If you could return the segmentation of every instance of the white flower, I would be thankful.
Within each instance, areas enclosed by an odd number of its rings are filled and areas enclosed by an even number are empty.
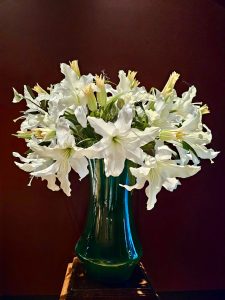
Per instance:
[[[146,180],[149,184],[146,188],[145,192],[148,198],[147,207],[148,210],[152,209],[157,201],[156,197],[160,190],[161,190],[162,186],[168,190],[173,191],[181,183],[175,178],[177,177],[184,178],[189,177],[197,173],[200,169],[200,167],[187,165],[183,166],[177,165],[176,161],[171,160],[172,150],[166,146],[160,146],[156,148],[156,153],[155,157],[148,156],[145,160],[145,164],[138,168],[130,168],[131,173],[135,176],[137,181],[135,185],[131,186],[123,185],[129,191],[135,188],[140,189],[144,187]]]
[[[160,139],[171,143],[176,146],[179,153],[182,164],[187,164],[189,160],[194,160],[192,161],[196,164],[200,163],[198,157],[202,159],[210,159],[211,161],[217,156],[219,152],[216,152],[212,149],[207,149],[205,146],[211,142],[212,136],[211,132],[208,127],[202,124],[201,119],[202,121],[202,115],[199,110],[196,115],[190,115],[183,123],[181,127],[175,129],[169,130],[164,130],[160,132]],[[182,142],[187,143],[194,151],[190,151],[184,148]]]
[[[16,163],[20,168],[28,172],[31,172],[32,176],[40,177],[48,181],[48,187],[54,190],[58,190],[55,184],[56,177],[60,182],[60,186],[66,195],[69,196],[71,192],[69,178],[68,178],[71,168],[76,171],[79,175],[81,179],[89,173],[87,168],[88,164],[87,160],[84,156],[82,148],[78,148],[75,144],[74,137],[70,134],[68,125],[66,121],[62,119],[59,123],[56,132],[57,140],[57,144],[53,146],[51,144],[49,147],[45,146],[40,146],[35,142],[31,140],[28,144],[33,153],[32,157],[26,158],[21,157],[16,154],[17,158],[18,156],[24,164]]]
[[[91,147],[86,149],[85,153],[87,157],[92,158],[104,158],[106,176],[119,176],[124,168],[124,163],[126,159],[128,159],[141,165],[146,155],[140,147],[144,145],[153,140],[156,136],[158,132],[158,128],[153,127],[151,128],[147,128],[143,131],[136,129],[131,129],[132,117],[132,110],[130,106],[126,105],[122,109],[119,113],[117,121],[114,123],[108,122],[107,124],[104,120],[93,117],[88,117],[88,121],[95,131],[97,133],[103,137],[102,139]]]
[[[86,116],[88,111],[87,108],[87,98],[84,92],[85,87],[91,85],[95,91],[95,86],[93,82],[94,76],[90,74],[88,75],[78,76],[76,72],[68,65],[63,63],[61,66],[61,71],[65,76],[61,83],[54,86],[53,95],[61,95],[61,97],[54,98],[49,101],[49,112],[54,111],[59,111],[62,116],[65,110],[69,108],[74,110],[74,113],[78,121],[83,127],[87,127],[87,120]]]
[[[196,96],[196,88],[193,86],[191,86],[187,91],[183,93],[181,99],[180,97],[176,97],[173,99],[172,114],[178,123],[185,119],[191,115],[196,115],[198,108],[194,103],[192,103],[193,98]]]

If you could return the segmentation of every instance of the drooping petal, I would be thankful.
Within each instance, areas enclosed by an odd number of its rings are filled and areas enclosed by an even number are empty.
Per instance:
[[[47,186],[50,190],[54,191],[58,191],[60,190],[59,186],[55,183],[56,179],[56,176],[54,175],[47,175],[49,176],[45,176],[41,177],[42,180],[46,180],[47,182]]]
[[[199,145],[195,145],[193,144],[191,145],[192,147],[195,151],[199,158],[204,159],[208,159],[213,160],[219,153],[219,151],[214,151],[214,150],[210,148],[211,149],[207,149],[205,146]]]
[[[141,189],[143,188],[146,181],[145,178],[137,177],[136,180],[136,184],[135,184],[132,186],[124,185],[120,184],[120,186],[121,186],[128,190],[128,191],[132,191],[134,189]]]
[[[40,177],[44,177],[50,175],[55,175],[57,172],[59,168],[59,164],[58,162],[54,162],[54,163],[45,168],[38,170],[35,171],[30,174],[33,176]]]
[[[200,172],[201,167],[195,166],[185,165],[187,166],[178,165],[173,161],[169,161],[167,162],[158,162],[159,168],[164,179],[165,178],[177,178],[175,177],[186,178],[195,175],[199,170]]]
[[[171,192],[177,188],[177,186],[181,184],[180,181],[175,178],[168,178],[164,181],[163,186],[163,187],[169,191],[171,191]]]
[[[70,159],[70,164],[74,171],[78,173],[80,177],[80,180],[84,178],[89,172],[87,166],[88,168],[88,163],[86,158],[84,157],[79,158],[73,157],[71,158]]]
[[[122,172],[123,171],[126,158],[125,152],[122,146],[118,143],[112,143],[112,145],[106,150],[104,155],[105,171],[107,178],[108,176],[112,176],[116,177],[119,176]]]
[[[60,182],[60,186],[61,188],[67,196],[69,196],[71,195],[71,191],[69,177],[69,173],[71,169],[71,167],[68,161],[69,160],[62,160],[59,165],[59,168],[57,174],[57,178],[58,178]]]
[[[24,164],[16,162],[14,162],[20,169],[26,172],[31,172],[35,170],[35,168],[32,164],[28,163],[24,163]]]
[[[148,180],[149,181],[149,185],[146,187],[145,191],[147,198],[148,196],[147,205],[147,210],[151,210],[154,206],[157,200],[156,196],[160,191],[162,187],[162,182],[161,178],[158,173],[154,170],[151,170]]]

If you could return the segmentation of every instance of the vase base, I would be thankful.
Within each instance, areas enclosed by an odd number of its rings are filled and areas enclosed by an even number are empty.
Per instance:
[[[85,267],[87,275],[89,278],[105,283],[115,284],[124,282],[128,280],[131,276],[135,268],[139,261],[139,260],[118,263],[114,263],[110,261],[104,261],[98,260],[88,259],[81,257],[78,255],[80,260],[82,261]]]
[[[69,300],[76,299],[99,299],[110,300],[114,299],[133,300],[145,298],[151,300],[160,300],[152,287],[142,263],[138,263],[130,279],[122,283],[115,284],[109,283],[108,284],[93,280],[87,277],[86,271],[83,263],[81,263],[79,259],[75,256],[73,263],[68,266],[64,284],[62,291],[63,299]]]

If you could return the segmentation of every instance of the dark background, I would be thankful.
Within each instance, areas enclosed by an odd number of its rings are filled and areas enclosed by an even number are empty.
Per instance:
[[[205,116],[205,121],[213,133],[213,148],[222,151],[212,166],[209,162],[204,163],[200,173],[186,181],[173,193],[164,191],[159,194],[157,206],[150,212],[146,211],[146,199],[143,192],[137,193],[134,200],[136,221],[144,252],[144,262],[156,290],[161,291],[204,290],[225,289],[225,208],[224,147],[225,143],[224,124],[225,102],[224,96],[225,78],[225,10],[223,1],[196,0],[121,0],[70,1],[42,0],[0,0],[0,135],[1,139],[0,156],[1,177],[0,226],[0,295],[51,295],[59,294],[62,284],[67,263],[72,259],[74,246],[83,228],[87,206],[88,192],[88,180],[78,181],[75,173],[71,177],[73,188],[72,198],[68,198],[61,192],[52,192],[47,189],[45,183],[38,180],[33,181],[32,187],[27,187],[29,176],[14,165],[11,151],[17,151],[21,153],[26,149],[23,142],[10,135],[20,128],[13,121],[24,108],[24,104],[12,104],[12,86],[22,92],[23,84],[35,85],[37,81],[43,88],[62,79],[59,68],[60,63],[79,58],[82,73],[98,73],[103,70],[116,82],[118,69],[139,71],[138,78],[145,87],[153,86],[162,89],[170,73],[175,70],[181,74],[181,79],[177,86],[181,93],[192,84],[196,85],[198,92],[197,100],[208,103],[212,114]]]

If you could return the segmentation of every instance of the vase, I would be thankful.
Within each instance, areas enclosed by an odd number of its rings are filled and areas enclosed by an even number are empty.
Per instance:
[[[139,261],[142,255],[142,248],[136,233],[132,210],[131,193],[119,185],[121,184],[130,184],[132,179],[129,169],[129,161],[126,161],[124,169],[120,176],[116,177],[106,177],[104,169],[104,161],[99,159],[89,160],[90,186],[91,190],[89,208],[85,228],[83,233],[77,243],[75,249],[77,255],[84,264],[88,276],[100,281],[114,283],[128,280]]]

